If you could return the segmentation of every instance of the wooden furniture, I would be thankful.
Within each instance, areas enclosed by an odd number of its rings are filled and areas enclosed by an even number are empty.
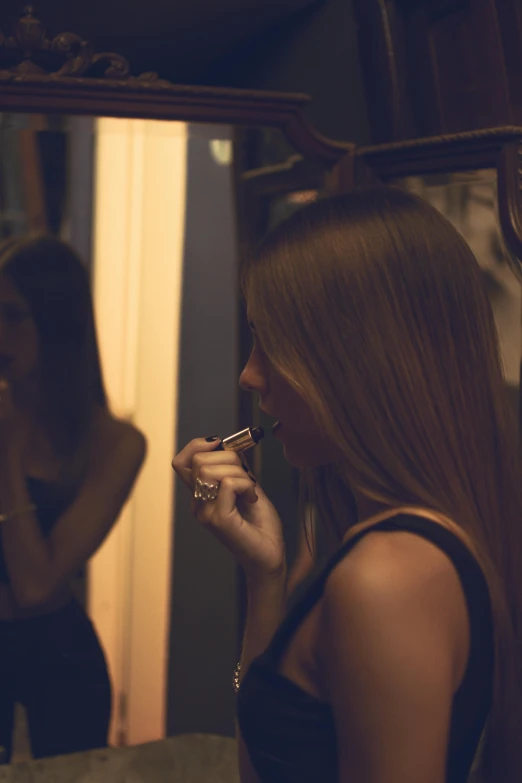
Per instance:
[[[522,125],[522,7],[519,0],[354,0],[353,4],[358,30],[359,46],[373,144],[456,133],[500,126]]]

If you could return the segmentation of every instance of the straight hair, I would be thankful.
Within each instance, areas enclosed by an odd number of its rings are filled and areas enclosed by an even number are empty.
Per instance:
[[[339,462],[300,470],[300,507],[312,503],[319,519],[340,541],[358,520],[352,489],[389,507],[420,506],[441,513],[455,523],[455,530],[480,563],[489,587],[494,623],[495,661],[492,705],[481,763],[481,775],[492,783],[519,783],[522,779],[522,590],[522,511],[521,478],[515,424],[505,394],[497,331],[481,270],[467,243],[447,219],[425,201],[398,188],[384,187],[362,189],[307,205],[278,226],[244,262],[240,271],[241,290],[255,324],[258,344],[272,366],[309,405],[320,429],[344,456]]]

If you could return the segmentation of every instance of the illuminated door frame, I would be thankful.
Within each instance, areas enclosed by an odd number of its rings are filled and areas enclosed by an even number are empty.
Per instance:
[[[133,745],[165,737],[166,723],[167,669],[173,536],[174,478],[170,464],[175,446],[180,333],[186,181],[187,127],[185,123],[145,120],[102,118],[96,120],[93,269],[93,291],[101,358],[111,408],[115,414],[131,419],[148,439],[147,459],[130,498],[114,529],[88,565],[88,610],[104,646],[113,685],[113,713],[109,743]]]

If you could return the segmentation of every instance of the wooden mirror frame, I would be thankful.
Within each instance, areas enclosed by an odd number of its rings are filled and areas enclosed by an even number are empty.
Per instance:
[[[382,145],[359,147],[336,166],[339,189],[346,190],[354,187],[387,182],[392,179],[418,175],[486,169],[494,169],[497,173],[498,209],[500,226],[506,246],[512,255],[513,269],[522,281],[522,127],[507,126],[444,136],[440,136]]]
[[[65,32],[50,38],[31,5],[26,5],[10,36],[0,28],[0,112],[120,117],[240,126],[238,130],[252,126],[279,129],[296,153],[291,165],[284,164],[259,172],[259,179],[251,174],[244,178],[259,198],[267,192],[286,191],[295,180],[318,183],[332,176],[332,183],[336,186],[335,164],[354,152],[355,145],[326,138],[313,128],[301,113],[311,100],[309,96],[302,94],[175,84],[159,78],[154,71],[132,76],[129,61],[115,52],[96,53],[93,46],[75,33]],[[242,572],[238,567],[238,655],[242,644],[246,592],[242,580]],[[244,394],[238,402],[238,429],[252,425],[252,403]],[[249,332],[244,311],[240,309],[239,350],[245,353]]]
[[[294,147],[307,158],[330,167],[351,151],[353,145],[328,139],[317,132],[303,117],[302,110],[311,100],[307,95],[299,94],[212,87],[180,85],[161,79],[152,71],[135,77],[130,74],[130,65],[123,56],[111,52],[95,53],[93,46],[74,33],[66,32],[49,39],[43,25],[34,15],[34,7],[28,4],[23,10],[23,14],[9,38],[0,31],[0,112],[51,113],[172,120],[191,122],[278,127]]]

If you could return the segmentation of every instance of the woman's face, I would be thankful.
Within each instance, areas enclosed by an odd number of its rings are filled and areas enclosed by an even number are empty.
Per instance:
[[[14,284],[7,275],[0,274],[0,375],[15,386],[29,379],[35,372],[37,367],[39,350],[39,342],[37,330],[28,304],[18,291]]]
[[[260,407],[269,415],[282,422],[275,435],[282,443],[286,459],[297,468],[316,467],[339,459],[340,455],[332,444],[328,443],[320,431],[309,406],[280,375],[276,373],[255,339],[255,326],[250,322],[254,335],[254,344],[249,358],[240,376],[239,385],[245,391],[254,391],[260,394]]]

